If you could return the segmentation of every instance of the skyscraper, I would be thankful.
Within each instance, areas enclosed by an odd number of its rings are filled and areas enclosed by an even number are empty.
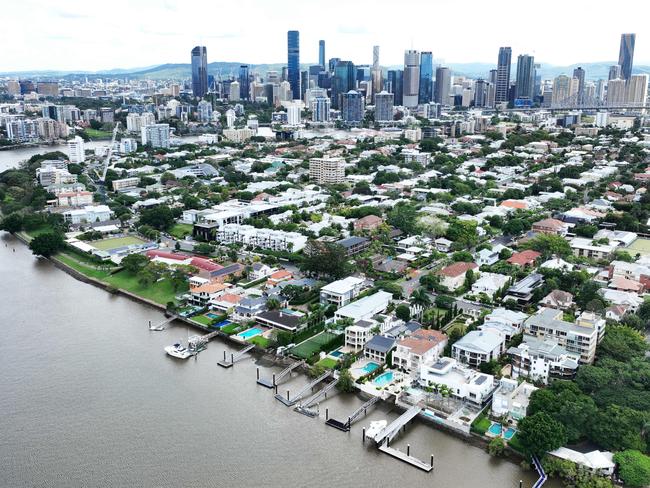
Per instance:
[[[648,82],[649,76],[646,74],[639,74],[631,76],[627,84],[627,90],[626,103],[634,105],[645,105],[648,94]]]
[[[348,92],[343,94],[342,99],[342,104],[341,115],[344,122],[353,125],[358,125],[363,120],[364,114],[364,100],[361,94],[353,89]]]
[[[192,49],[191,54],[192,82],[192,92],[195,97],[204,97],[207,93],[208,89],[207,70],[207,50],[205,46],[197,46]]]
[[[246,100],[250,99],[250,93],[249,70],[249,65],[245,64],[241,64],[239,70],[239,76],[240,100]]]
[[[300,79],[299,41],[299,31],[288,31],[287,39],[288,41],[288,68],[287,77],[290,84],[293,99],[301,100]]]
[[[507,102],[510,83],[510,79],[511,61],[512,51],[511,47],[500,47],[499,51],[497,69],[497,75],[495,99],[496,103]]]
[[[429,51],[421,52],[420,63],[419,95],[418,101],[421,103],[428,103],[432,101],[433,97],[433,60],[432,53]]]
[[[371,74],[372,81],[373,93],[376,94],[382,91],[383,79],[382,81],[383,75],[379,62],[379,46],[373,46],[373,62]]]
[[[387,77],[389,92],[393,93],[394,97],[394,104],[400,107],[403,103],[403,70],[388,70]]]
[[[519,55],[517,61],[516,84],[516,98],[523,99],[528,99],[532,100],[534,91],[535,76],[534,63],[534,57],[527,55]]]
[[[393,114],[394,94],[385,91],[381,91],[375,95],[375,122],[387,122],[393,120]]]
[[[611,65],[609,69],[608,81],[611,80],[615,79],[619,79],[621,76],[621,69],[619,65]]]
[[[632,33],[623,33],[621,37],[619,53],[619,61],[618,63],[621,67],[621,74],[623,79],[629,80],[632,74],[633,60],[636,34]]]
[[[585,70],[579,66],[578,68],[574,69],[573,74],[573,78],[578,80],[577,101],[577,105],[583,105],[585,100]]]
[[[482,79],[478,79],[475,84],[474,97],[474,107],[486,107],[488,102],[488,94],[489,83]]]
[[[354,64],[350,61],[339,61],[334,68],[334,75],[332,79],[331,96],[331,102],[332,108],[339,109],[341,108],[341,96],[351,90],[354,90],[356,86],[356,70]]]
[[[319,40],[319,64],[324,70],[326,66],[325,61],[325,40]]]
[[[449,96],[451,84],[451,78],[450,69],[447,67],[443,67],[439,66],[436,70],[436,75],[434,95],[434,101],[442,105],[449,105]]]
[[[406,50],[404,58],[403,91],[403,103],[405,107],[411,108],[415,108],[418,104],[420,60],[420,55],[418,51],[414,50]]]

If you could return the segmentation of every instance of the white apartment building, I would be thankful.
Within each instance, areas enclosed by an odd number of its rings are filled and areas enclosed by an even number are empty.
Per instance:
[[[75,136],[73,139],[67,142],[67,152],[68,158],[71,163],[81,163],[85,161],[84,140],[79,136]]]
[[[244,142],[248,140],[255,135],[255,131],[249,128],[243,128],[235,129],[233,128],[223,129],[223,136],[230,141],[238,143]]]
[[[223,244],[228,244],[237,243],[249,246],[280,251],[289,251],[296,252],[302,250],[307,242],[307,237],[297,232],[287,232],[278,230],[261,228],[256,228],[250,225],[230,224],[226,224],[217,229],[215,237],[217,241]]]
[[[93,204],[93,196],[92,192],[86,191],[79,191],[75,192],[62,192],[57,195],[57,200],[58,206],[65,207],[75,207],[89,205]]]
[[[170,135],[169,124],[153,124],[145,126],[141,127],[142,144],[149,144],[155,148],[170,148]]]
[[[125,178],[112,181],[113,191],[118,191],[132,189],[137,187],[139,183],[140,179],[139,177],[128,177],[130,178]]]
[[[546,338],[542,340],[529,336],[524,336],[523,342],[518,346],[514,346],[508,349],[507,353],[512,360],[512,376],[515,380],[520,377],[528,378],[548,384],[549,378],[570,379],[574,377],[579,365],[580,354],[570,353],[551,338]]]
[[[338,309],[348,304],[361,293],[365,280],[357,277],[350,276],[343,279],[335,281],[321,288],[320,293],[320,301],[321,305],[330,304],[336,305]]]
[[[381,290],[374,294],[360,299],[356,301],[352,302],[336,311],[334,317],[336,320],[347,319],[352,319],[354,322],[371,319],[375,315],[384,312],[392,299],[392,294]]]
[[[355,352],[361,351],[366,343],[375,335],[374,331],[379,326],[374,320],[360,320],[345,328],[345,346]]]
[[[522,419],[527,415],[527,410],[532,393],[539,388],[525,381],[520,383],[516,380],[505,378],[500,379],[498,388],[493,392],[491,412],[496,417],[504,416],[517,421]]]
[[[461,363],[476,367],[483,363],[498,359],[505,348],[505,334],[494,328],[488,328],[469,332],[455,343],[452,345],[452,356]]]
[[[409,336],[398,341],[392,357],[393,366],[410,372],[419,370],[420,365],[424,363],[433,363],[441,356],[448,342],[448,336],[441,331],[434,330],[418,329]]]
[[[69,210],[63,213],[64,220],[69,223],[76,224],[102,222],[110,220],[111,211],[109,207],[105,205],[99,205],[95,206],[87,206],[82,209],[76,210]]]
[[[318,184],[336,184],[345,182],[345,160],[342,158],[312,158],[310,162],[309,170],[310,180]]]

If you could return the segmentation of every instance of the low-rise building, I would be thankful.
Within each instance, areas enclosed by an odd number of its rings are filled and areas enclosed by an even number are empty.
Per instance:
[[[509,276],[493,273],[481,273],[480,277],[472,284],[471,290],[472,294],[478,294],[483,293],[492,299],[495,294],[505,286],[507,285],[510,280]]]
[[[467,272],[470,270],[474,270],[478,269],[477,263],[462,262],[458,262],[444,268],[437,273],[441,278],[440,283],[450,291],[454,291],[462,287],[465,282]]]
[[[82,209],[68,210],[63,213],[64,221],[73,224],[85,224],[99,222],[104,222],[110,220],[111,212],[110,208],[105,205],[99,205],[95,206],[86,206]]]
[[[600,244],[596,244],[591,239],[576,237],[570,241],[570,246],[575,256],[596,259],[606,259],[610,257],[611,253],[615,250],[615,246]]]
[[[352,319],[355,323],[361,320],[366,320],[371,318],[375,315],[385,311],[392,298],[392,294],[381,290],[371,295],[367,296],[346,305],[336,311],[334,317],[336,320],[347,319]]]
[[[370,246],[371,242],[368,238],[357,236],[352,236],[347,238],[336,241],[336,244],[341,246],[345,249],[347,256],[352,256],[360,253],[367,249]]]
[[[521,280],[517,282],[508,289],[504,298],[504,302],[510,300],[514,300],[520,305],[526,305],[532,300],[535,290],[542,286],[544,282],[542,274],[532,273]]]
[[[533,250],[527,250],[515,253],[509,258],[507,260],[508,263],[517,266],[525,268],[534,266],[536,261],[541,257],[541,253]]]
[[[520,383],[516,380],[502,377],[499,381],[499,385],[493,393],[491,410],[492,414],[497,417],[506,417],[517,422],[526,416],[531,394],[539,388],[525,381]]]
[[[454,397],[463,400],[479,405],[484,405],[491,397],[495,387],[494,376],[487,374],[478,372],[458,363],[454,358],[443,357],[432,363],[420,364],[419,375],[419,382],[422,387],[429,387],[435,385],[444,385],[448,387]]]
[[[363,289],[365,281],[364,279],[351,276],[328,284],[322,287],[320,291],[320,303],[324,305],[327,304],[332,304],[339,308],[348,304],[360,294]]]
[[[452,347],[452,357],[461,363],[474,367],[478,367],[482,364],[499,358],[505,348],[505,335],[495,328],[488,328],[479,330],[471,331],[454,343]]]
[[[371,214],[356,220],[353,225],[356,232],[371,231],[381,226],[384,222],[382,218]]]
[[[562,310],[567,310],[573,307],[574,303],[573,300],[573,296],[571,293],[560,290],[552,290],[549,294],[540,301],[540,304],[550,308],[554,308]]]
[[[507,353],[512,360],[512,378],[522,377],[545,383],[554,378],[561,379],[572,379],[576,374],[579,364],[579,354],[571,353],[552,339],[546,338],[542,340],[529,336],[524,336],[523,342],[518,346],[509,347]]]
[[[552,218],[547,218],[534,223],[532,227],[533,232],[558,235],[562,236],[566,236],[568,229],[568,225],[564,222],[560,220]]]
[[[376,335],[367,341],[363,347],[365,357],[381,364],[385,363],[388,355],[395,347],[396,340],[393,338],[380,335]]]
[[[400,368],[406,371],[417,371],[422,363],[431,363],[437,360],[442,354],[448,342],[448,338],[446,334],[436,330],[418,329],[409,336],[398,341],[396,348],[392,356],[392,362],[394,367]]]
[[[569,461],[575,464],[579,467],[587,471],[593,475],[602,476],[613,476],[615,469],[615,463],[613,459],[613,453],[608,451],[602,451],[596,450],[586,453],[579,452],[565,447],[561,447],[552,451],[548,452],[548,455],[562,460]]]

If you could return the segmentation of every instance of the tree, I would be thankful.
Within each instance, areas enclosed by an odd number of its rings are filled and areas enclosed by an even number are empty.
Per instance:
[[[266,303],[267,308],[270,310],[277,310],[279,309],[281,305],[280,301],[276,298],[269,298]]]
[[[152,266],[148,265],[141,268],[137,273],[138,283],[143,287],[147,287],[153,284],[157,280],[157,276]]]
[[[406,202],[400,202],[388,212],[387,221],[392,226],[401,230],[407,234],[417,234],[417,219],[418,213],[415,206]]]
[[[134,253],[128,255],[122,259],[121,264],[124,270],[131,274],[135,274],[149,263],[149,259],[145,255],[141,254]]]
[[[192,248],[195,253],[207,256],[211,255],[215,250],[215,248],[213,245],[206,243],[198,243]]]
[[[396,307],[395,312],[396,317],[406,322],[410,320],[411,315],[410,314],[410,310],[409,306],[404,304],[401,304]]]
[[[168,206],[161,205],[150,209],[146,209],[142,211],[139,221],[139,225],[147,225],[159,230],[167,230],[174,224],[174,217],[172,211]]]
[[[650,485],[650,457],[637,450],[628,450],[619,452],[614,455],[614,460],[619,466],[619,473],[620,477],[624,482],[626,486],[635,487],[642,487]]]
[[[47,258],[62,250],[65,246],[65,242],[61,234],[53,232],[50,232],[39,235],[30,241],[29,246],[34,255],[39,255]]]
[[[530,455],[540,456],[547,452],[562,446],[567,443],[567,438],[564,426],[549,415],[543,412],[539,412],[526,417],[520,421],[518,437],[526,453]]]
[[[648,349],[648,345],[641,333],[627,326],[609,326],[606,331],[605,336],[598,348],[597,353],[599,358],[603,358],[608,357],[620,361],[627,361],[632,358],[639,358],[643,357]]]
[[[428,306],[431,302],[430,297],[424,288],[418,288],[412,292],[410,298],[411,302],[415,305],[419,305],[423,307]]]
[[[553,234],[540,233],[533,238],[524,243],[521,247],[524,249],[532,249],[541,253],[547,256],[554,255],[564,257],[571,255],[571,248],[567,240],[561,236]]]
[[[424,214],[418,218],[417,222],[417,226],[421,233],[425,235],[429,236],[435,239],[440,236],[445,234],[448,224],[438,217],[428,214]]]
[[[0,229],[8,232],[14,234],[22,230],[23,226],[23,219],[21,215],[17,213],[12,213],[3,219],[0,225]]]
[[[448,226],[446,234],[447,238],[453,241],[457,249],[466,249],[475,246],[478,241],[477,223],[473,221],[467,221],[455,220]]]
[[[435,304],[438,308],[447,309],[452,309],[453,305],[455,304],[455,300],[453,297],[446,295],[437,295],[435,299]]]
[[[348,393],[354,391],[354,382],[349,369],[342,369],[340,372],[337,387],[341,392]]]
[[[592,441],[607,449],[614,450],[634,449],[641,450],[645,450],[646,444],[641,434],[642,430],[647,423],[648,417],[647,412],[642,412],[629,408],[616,405],[609,405],[606,409],[600,410],[597,416],[591,420],[590,431],[590,437]]]
[[[472,254],[468,251],[462,250],[464,251],[458,251],[453,253],[452,256],[452,260],[455,262],[472,262],[474,258],[473,258]]]
[[[348,258],[345,249],[338,244],[320,241],[311,240],[306,245],[304,251],[304,258],[302,264],[303,270],[316,275],[322,275],[329,276],[335,279],[341,278],[347,274],[349,269],[348,262]]]
[[[505,441],[500,437],[494,437],[488,445],[488,453],[493,456],[498,457],[502,456],[505,450]]]

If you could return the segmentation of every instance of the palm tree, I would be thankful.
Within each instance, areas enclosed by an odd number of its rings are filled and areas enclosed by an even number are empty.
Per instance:
[[[413,291],[410,297],[411,302],[415,305],[419,305],[423,308],[430,305],[431,301],[430,297],[424,288],[420,288]]]

